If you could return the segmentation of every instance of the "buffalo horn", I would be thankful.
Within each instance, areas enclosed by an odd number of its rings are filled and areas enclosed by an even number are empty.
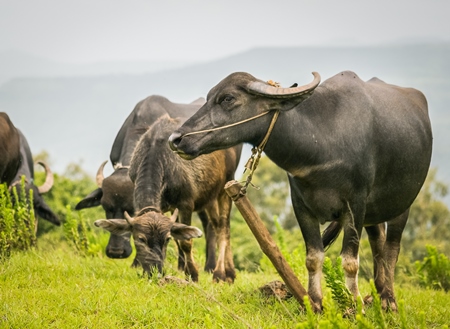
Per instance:
[[[36,162],[43,167],[46,173],[46,178],[44,183],[42,184],[44,185],[39,186],[38,189],[39,194],[43,194],[48,192],[52,187],[54,182],[54,178],[52,172],[48,166],[43,162],[41,161]]]
[[[126,220],[130,226],[133,226],[133,223],[134,219],[129,215],[127,211],[124,211],[124,215]]]
[[[313,91],[319,84],[321,79],[320,75],[316,72],[312,72],[314,79],[312,82],[306,85],[292,88],[284,88],[276,87],[267,83],[260,81],[255,81],[248,84],[248,88],[249,92],[254,94],[259,95],[265,96],[271,98],[287,98],[294,97],[309,93]]]
[[[103,173],[104,167],[108,161],[109,160],[105,160],[100,166],[97,172],[96,179],[97,186],[100,188],[102,187],[102,183],[104,179],[104,177]]]
[[[174,223],[175,222],[176,222],[178,216],[178,212],[179,212],[177,208],[176,208],[170,218],[170,221]]]

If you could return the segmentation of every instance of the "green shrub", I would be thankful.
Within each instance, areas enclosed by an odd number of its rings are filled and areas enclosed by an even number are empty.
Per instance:
[[[450,261],[448,257],[442,253],[439,253],[436,247],[430,245],[426,245],[427,255],[422,262],[418,261],[415,262],[419,284],[424,287],[435,289],[441,289],[447,292],[450,290]]]
[[[25,193],[25,177],[22,175],[21,184],[21,196],[18,195],[16,187],[12,188],[14,199],[19,201],[13,203],[10,192],[5,184],[0,184],[0,259],[8,258],[14,250],[28,250],[36,245],[35,222],[35,216],[33,206],[33,191],[30,190],[28,198]]]
[[[362,301],[358,302],[355,309],[356,313],[354,318],[344,318],[342,314],[342,307],[333,295],[333,291],[328,288],[323,300],[323,312],[318,316],[313,312],[308,297],[304,299],[306,315],[306,321],[297,324],[295,328],[310,329],[340,329],[349,328],[356,324],[358,328],[371,329],[384,329],[393,327],[392,319],[386,320],[385,313],[382,309],[380,298],[377,293],[373,280],[370,281],[371,290],[374,300],[370,310],[371,316],[367,317],[363,311]],[[400,319],[394,318],[393,321],[399,324],[401,328],[409,328],[405,314],[404,303],[402,300],[399,305]],[[421,328],[426,328],[422,324]],[[331,263],[328,259],[327,264]]]
[[[66,218],[63,227],[64,236],[71,246],[82,256],[88,256],[101,254],[104,249],[104,239],[102,238],[106,234],[102,233],[97,234],[88,223],[82,212],[77,212],[77,218],[75,218],[69,205],[66,208]]]
[[[48,205],[60,219],[63,223],[67,215],[67,206],[70,205],[71,209],[74,209],[75,205],[91,192],[97,188],[94,179],[82,170],[79,164],[70,164],[62,175],[54,172],[54,184],[51,190],[42,196]],[[89,218],[93,221],[97,219],[104,218],[105,214],[101,206],[99,206],[82,210],[85,217]],[[52,230],[57,230],[56,226],[44,220],[40,220],[38,227],[38,236]],[[45,180],[45,172],[36,170],[35,177],[36,186],[42,184]]]
[[[344,271],[342,265],[342,261],[341,257],[337,257],[335,264],[333,264],[330,258],[326,257],[324,261],[323,267],[323,271],[326,285],[331,291],[332,297],[338,303],[340,311],[344,312],[350,309],[354,309],[356,306],[353,296],[346,286],[345,283]]]

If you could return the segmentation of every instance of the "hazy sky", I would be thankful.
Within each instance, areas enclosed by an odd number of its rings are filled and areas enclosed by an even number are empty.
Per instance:
[[[450,0],[379,0],[375,1],[363,0],[229,0],[225,1],[205,0],[61,0],[0,0],[0,52],[7,50],[18,50],[60,61],[75,62],[87,62],[109,60],[205,60],[218,58],[259,46],[346,45],[360,45],[403,42],[409,40],[433,38],[437,41],[450,41]]]

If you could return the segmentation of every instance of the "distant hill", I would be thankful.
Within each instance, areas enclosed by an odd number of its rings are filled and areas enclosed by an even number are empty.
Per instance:
[[[137,74],[150,73],[165,69],[180,67],[193,63],[187,62],[159,61],[154,62],[150,61],[136,61],[132,62],[122,61],[100,62],[81,64],[75,64],[58,62],[26,53],[17,51],[5,51],[0,53],[0,86],[6,82],[14,78],[56,77],[79,76],[96,76],[110,74]]]
[[[261,79],[279,81],[284,87],[296,82],[300,84],[308,83],[312,78],[311,71],[318,71],[324,80],[344,70],[353,70],[365,81],[375,76],[389,83],[418,88],[427,96],[434,130],[434,145],[433,166],[439,167],[439,176],[450,183],[450,149],[447,145],[450,131],[450,113],[448,109],[450,102],[450,44],[424,45],[393,46],[353,48],[349,47],[281,48],[258,48],[219,60],[143,74],[115,74],[92,76],[81,76],[70,71],[57,77],[37,77],[46,66],[41,62],[24,64],[23,76],[36,76],[32,78],[15,78],[0,85],[0,111],[8,112],[14,122],[26,135],[34,152],[47,149],[53,159],[55,171],[61,171],[68,163],[83,159],[83,166],[93,174],[102,161],[108,159],[111,146],[117,132],[125,119],[138,101],[152,94],[160,94],[176,102],[189,102],[201,96],[205,97],[209,89],[230,73],[237,71],[246,71]],[[145,64],[134,63],[139,67],[145,72]],[[4,69],[9,65],[0,59]]]

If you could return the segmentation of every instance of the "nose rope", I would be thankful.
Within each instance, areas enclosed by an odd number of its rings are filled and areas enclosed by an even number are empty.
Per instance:
[[[263,116],[267,114],[272,111],[269,110],[261,113],[257,115],[234,123],[219,127],[203,130],[192,132],[179,136],[182,138],[186,136],[198,134],[203,133],[220,130],[232,127],[246,122],[251,121],[258,118]]]

